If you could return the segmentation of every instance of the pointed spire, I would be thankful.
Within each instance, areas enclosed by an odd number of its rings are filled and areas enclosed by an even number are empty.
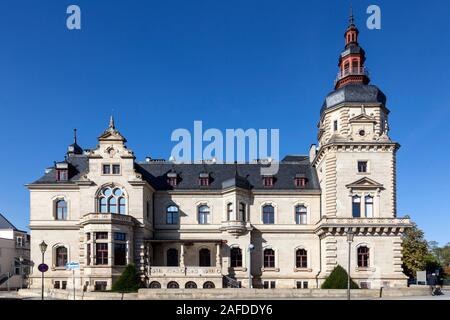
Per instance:
[[[77,144],[77,130],[75,127],[73,131],[74,131],[74,144]]]
[[[114,119],[113,115],[110,116],[109,127],[111,129],[115,129],[115,126]]]
[[[350,8],[349,21],[349,25],[354,25],[354,16],[353,11],[352,4],[350,4]]]

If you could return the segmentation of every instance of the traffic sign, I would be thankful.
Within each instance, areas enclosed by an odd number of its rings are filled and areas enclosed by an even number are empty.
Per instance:
[[[43,263],[38,266],[38,270],[43,273],[47,272],[49,268],[47,264]]]
[[[68,262],[70,263],[66,263],[65,267],[67,268],[65,269],[71,270],[75,270],[80,269],[80,264],[77,262]]]

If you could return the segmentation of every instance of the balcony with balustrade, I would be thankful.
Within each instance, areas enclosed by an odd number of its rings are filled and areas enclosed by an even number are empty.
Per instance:
[[[153,289],[162,288],[221,288],[223,283],[221,250],[223,241],[219,240],[197,239],[199,240],[146,240],[141,247],[141,270],[142,278],[149,288]]]
[[[368,69],[364,67],[353,67],[349,68],[346,68],[342,70],[338,73],[336,78],[335,81],[335,86],[337,86],[345,84],[354,80],[356,80],[359,82],[368,83],[370,74]]]

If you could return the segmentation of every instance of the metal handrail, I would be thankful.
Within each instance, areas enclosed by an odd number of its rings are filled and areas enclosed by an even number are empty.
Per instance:
[[[346,69],[345,69],[337,74],[336,82],[350,75],[360,75],[369,76],[369,71],[367,68],[363,67],[357,68],[359,67],[354,67]]]

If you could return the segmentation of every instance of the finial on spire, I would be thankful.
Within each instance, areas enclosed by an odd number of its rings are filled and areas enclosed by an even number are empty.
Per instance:
[[[115,126],[114,119],[113,115],[110,116],[109,127],[111,129],[115,129]]]
[[[73,129],[74,133],[74,144],[77,144],[77,129],[75,128]]]
[[[352,25],[354,24],[354,20],[353,9],[351,2],[350,5],[350,11],[349,20],[349,24]]]

